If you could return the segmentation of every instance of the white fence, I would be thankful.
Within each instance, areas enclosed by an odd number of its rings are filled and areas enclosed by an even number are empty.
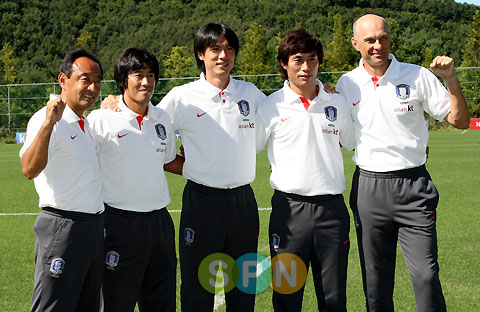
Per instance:
[[[57,94],[61,91],[58,83],[37,83],[35,84],[22,84],[0,85],[0,135],[4,137],[19,132],[25,131],[26,125],[30,117],[39,109],[44,106],[51,92]],[[456,68],[458,76],[471,110],[476,111],[480,111],[480,67],[462,67]],[[279,74],[266,74],[264,75],[244,75],[234,76],[234,78],[252,82],[267,95],[282,87],[283,82]],[[157,84],[154,95],[152,99],[152,103],[158,103],[169,90],[175,86],[184,84],[199,78],[197,77],[186,77],[184,78],[161,78]],[[106,80],[102,82],[102,87],[99,99],[92,109],[98,108],[102,99],[110,94],[117,94],[118,91],[113,80]],[[319,79],[334,86],[339,77],[345,72],[320,72]],[[472,117],[479,117],[474,114]]]

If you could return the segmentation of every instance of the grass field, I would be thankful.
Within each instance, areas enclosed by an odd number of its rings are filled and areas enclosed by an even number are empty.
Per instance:
[[[440,203],[438,209],[438,227],[440,275],[449,311],[480,311],[480,221],[479,197],[480,185],[480,131],[458,131],[436,131],[430,133],[430,155],[427,166],[440,194]],[[38,213],[37,198],[32,182],[22,176],[18,157],[19,145],[8,145],[0,144],[0,221],[0,312],[28,311],[33,284],[34,262],[34,240],[33,225],[36,215],[4,215],[23,213]],[[348,311],[365,311],[359,262],[354,226],[352,222],[348,280]],[[397,270],[394,300],[397,311],[416,311],[409,277],[399,248],[397,259]],[[257,178],[253,185],[259,207],[270,207],[271,190],[268,181],[269,165],[265,151],[258,155]],[[181,195],[185,181],[182,177],[168,175],[172,203],[168,208],[172,210],[181,210]],[[270,211],[260,210],[261,231],[259,239],[259,253],[268,256],[268,223]],[[303,311],[316,311],[315,296],[312,281],[308,278],[304,298]],[[256,311],[272,311],[271,300],[271,289],[257,295]],[[344,152],[345,173],[347,178],[347,190],[343,196],[348,199],[350,181],[354,167],[351,158],[352,153]],[[171,212],[177,231],[180,212]],[[225,311],[224,304],[217,311]],[[176,310],[180,311],[179,303]]]

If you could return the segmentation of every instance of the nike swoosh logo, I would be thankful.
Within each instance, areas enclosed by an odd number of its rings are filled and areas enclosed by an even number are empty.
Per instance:
[[[281,122],[285,122],[286,120],[290,118],[291,117],[286,117],[288,118],[281,118]]]
[[[77,136],[76,134],[75,136],[71,136],[71,139],[74,140]]]
[[[360,101],[360,100],[351,104],[353,104],[353,106],[357,106]]]
[[[122,135],[118,134],[118,138],[122,138],[127,135],[129,134],[127,133]]]
[[[206,112],[205,112],[201,114],[198,114],[197,112],[197,117],[199,118],[206,114]]]

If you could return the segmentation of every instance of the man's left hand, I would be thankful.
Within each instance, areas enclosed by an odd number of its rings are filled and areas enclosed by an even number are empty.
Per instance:
[[[453,58],[451,58],[447,56],[438,56],[431,62],[430,67],[432,71],[435,75],[439,76],[445,80],[451,79],[451,78],[455,77],[455,73],[454,64]]]

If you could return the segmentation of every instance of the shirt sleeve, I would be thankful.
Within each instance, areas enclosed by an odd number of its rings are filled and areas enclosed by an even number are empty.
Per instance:
[[[176,94],[177,92],[177,88],[173,88],[173,89],[169,91],[157,106],[158,107],[164,110],[169,116],[171,120],[174,132],[178,130],[178,125],[181,124],[179,120],[180,116],[177,108],[177,98]]]
[[[269,139],[272,131],[272,122],[273,118],[272,113],[268,111],[272,104],[268,102],[268,98],[264,98],[261,102],[258,110],[256,120],[257,118],[256,139],[256,149],[257,153],[263,150]]]
[[[348,150],[351,150],[355,148],[355,139],[353,129],[353,121],[350,109],[346,104],[345,100],[343,96],[339,96],[342,100],[342,105],[341,103],[343,118],[342,129],[341,127],[340,131],[339,139],[342,146],[343,147]]]
[[[339,78],[335,87],[335,91],[336,91],[341,95],[344,97],[345,97],[344,84],[344,78],[343,76]]]
[[[450,95],[445,87],[441,83],[435,75],[425,68],[421,68],[420,81],[421,89],[420,87],[422,98],[424,111],[428,113],[431,116],[440,121],[444,121],[445,116],[450,112]]]
[[[101,137],[100,132],[101,134],[101,116],[100,111],[96,110],[92,112],[87,116],[88,124],[88,131],[91,138],[94,143],[97,153],[98,156],[99,154],[102,146]]]
[[[35,113],[28,122],[27,127],[24,143],[22,147],[19,152],[19,157],[21,158],[25,152],[31,145],[36,137],[46,117],[46,108],[44,108]],[[53,128],[50,137],[48,151],[48,158],[50,159],[54,149],[55,149],[55,138],[57,126],[58,121]]]
[[[166,121],[167,135],[167,146],[166,150],[164,164],[169,163],[175,159],[176,155],[177,148],[176,141],[176,137],[173,130],[173,126],[170,119]]]

